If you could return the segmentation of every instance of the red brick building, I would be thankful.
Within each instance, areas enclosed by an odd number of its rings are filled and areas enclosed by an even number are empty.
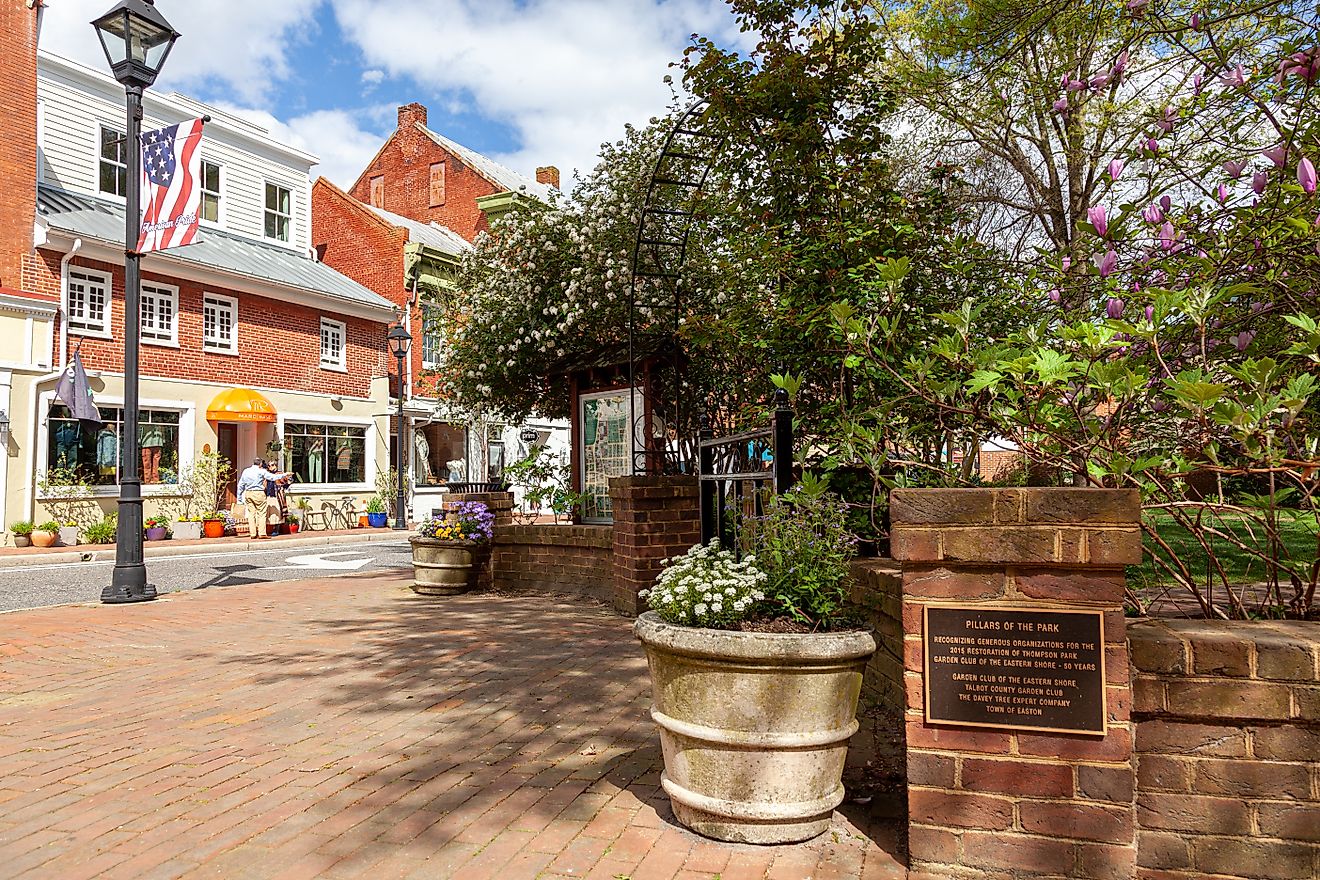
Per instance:
[[[142,256],[140,376],[142,464],[148,515],[177,507],[187,497],[186,478],[199,453],[216,450],[238,467],[261,455],[298,474],[300,491],[314,501],[369,496],[386,455],[388,386],[385,334],[395,315],[395,303],[317,260],[311,248],[311,169],[317,157],[278,142],[259,126],[184,97],[146,92],[144,132],[209,114],[201,148],[202,227],[196,244]],[[125,193],[128,187],[124,89],[105,72],[37,50],[40,8],[22,0],[0,0],[0,70],[6,83],[0,100],[0,394],[10,441],[0,474],[0,503],[5,521],[51,519],[52,505],[77,489],[38,489],[43,477],[63,470],[89,485],[88,519],[114,509],[121,456],[123,373]],[[80,352],[105,427],[94,430],[79,423],[53,396],[63,366],[74,351]]]

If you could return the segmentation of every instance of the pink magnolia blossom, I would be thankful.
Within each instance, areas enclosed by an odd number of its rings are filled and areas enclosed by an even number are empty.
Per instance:
[[[1164,212],[1158,204],[1153,203],[1143,210],[1142,216],[1145,221],[1152,224],[1158,224],[1164,221]]]
[[[1106,237],[1108,229],[1106,210],[1103,206],[1093,206],[1087,210],[1087,218],[1099,236]]]
[[[1099,273],[1102,278],[1106,277],[1112,273],[1117,266],[1118,259],[1118,255],[1113,249],[1109,249],[1101,259],[1098,266]]]
[[[1090,86],[1093,91],[1102,91],[1111,81],[1112,77],[1108,74],[1095,74],[1090,81]]]
[[[1313,82],[1320,74],[1320,51],[1313,49],[1308,52],[1301,51],[1296,52],[1280,61],[1276,81],[1281,84],[1288,75],[1295,75],[1307,82]]]
[[[1310,159],[1304,157],[1299,162],[1297,172],[1297,178],[1304,191],[1309,194],[1315,193],[1317,186],[1317,177],[1316,170]]]
[[[1158,154],[1159,150],[1159,144],[1157,139],[1153,137],[1148,137],[1144,143],[1144,148],[1153,154]]]
[[[1061,260],[1061,268],[1064,273],[1068,272],[1071,266],[1072,262],[1070,257],[1064,256]]]
[[[1171,249],[1176,239],[1175,231],[1172,223],[1166,220],[1161,227],[1160,232],[1160,245],[1161,249],[1167,251]]]
[[[1106,305],[1106,313],[1109,318],[1116,320],[1122,317],[1125,306],[1124,300],[1117,298],[1109,298]]]
[[[1220,183],[1217,188],[1216,193],[1217,200],[1222,204],[1226,202],[1229,196],[1229,189],[1226,184]]]
[[[1169,404],[1166,400],[1160,399],[1156,399],[1151,402],[1151,411],[1158,413],[1168,410]]]
[[[1069,106],[1067,96],[1062,96],[1053,103],[1053,110],[1059,113],[1063,113],[1067,111]]]
[[[1246,330],[1230,338],[1230,340],[1239,352],[1245,351],[1256,335],[1254,331]]]
[[[1225,73],[1220,76],[1220,82],[1226,86],[1231,87],[1243,87],[1245,84],[1245,71],[1243,66],[1240,62],[1231,70]]]
[[[1048,296],[1052,303],[1058,304],[1061,300],[1061,291],[1056,288],[1049,290]]]
[[[1147,305],[1144,310],[1144,314],[1146,321],[1153,322],[1154,314],[1154,307],[1151,305]]]
[[[1165,213],[1171,211],[1172,202],[1170,196],[1164,194],[1159,200],[1159,204]]]
[[[1156,126],[1166,133],[1172,132],[1175,126],[1177,119],[1177,112],[1171,106],[1166,106],[1161,117]]]
[[[1087,82],[1083,79],[1069,79],[1065,85],[1066,90],[1074,92],[1085,90],[1087,87]]]
[[[1231,178],[1235,180],[1239,178],[1248,166],[1248,160],[1231,160],[1223,163],[1222,168]]]
[[[1193,78],[1193,90],[1194,96],[1199,97],[1203,89],[1204,81],[1204,76],[1200,73],[1196,73]]]
[[[1129,0],[1126,6],[1127,10],[1135,15],[1142,15],[1149,4],[1150,0]]]
[[[1129,51],[1126,49],[1119,54],[1110,70],[1110,75],[1114,77],[1121,77],[1125,71],[1127,65],[1129,61]]]
[[[1252,177],[1252,189],[1258,195],[1263,193],[1268,182],[1268,172],[1264,171],[1256,171]]]
[[[1199,13],[1193,13],[1190,20],[1190,28],[1195,31],[1200,30],[1201,21],[1200,18]]]
[[[1285,166],[1287,154],[1287,149],[1284,144],[1280,144],[1263,151],[1261,155],[1270,160],[1276,168],[1281,168]]]

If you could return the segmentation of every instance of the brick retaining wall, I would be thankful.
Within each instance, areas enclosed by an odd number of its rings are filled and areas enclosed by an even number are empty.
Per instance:
[[[606,603],[612,603],[614,590],[613,531],[609,525],[571,525],[537,524],[533,525],[506,525],[497,529],[493,544],[493,578],[496,589],[517,592],[564,592],[588,596]]]
[[[1136,740],[1139,877],[1149,880],[1189,880],[1194,877],[1294,880],[1320,877],[1320,626],[1314,623],[1145,620],[1129,626]]]

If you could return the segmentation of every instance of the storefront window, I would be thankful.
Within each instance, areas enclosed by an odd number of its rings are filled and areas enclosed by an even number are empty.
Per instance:
[[[441,486],[451,482],[461,482],[466,480],[466,431],[463,427],[440,423],[432,423],[417,427],[414,433],[414,468],[418,486]]]
[[[104,425],[100,429],[86,428],[61,404],[51,410],[47,428],[48,445],[47,460],[49,468],[70,469],[92,485],[116,485],[121,462],[122,409],[115,407],[98,407]],[[179,413],[159,410],[140,410],[138,436],[141,453],[141,477],[144,485],[177,483],[179,464]]]
[[[358,426],[342,426],[296,423],[286,423],[284,432],[285,452],[284,469],[294,473],[297,482],[314,484],[327,483],[361,483],[366,481],[365,463],[366,459],[366,428]]]

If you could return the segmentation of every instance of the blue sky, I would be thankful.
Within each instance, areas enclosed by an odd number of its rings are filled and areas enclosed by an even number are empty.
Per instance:
[[[156,0],[157,7],[182,34],[156,89],[184,93],[265,124],[276,136],[322,157],[320,172],[341,186],[349,185],[395,126],[396,106],[416,100],[428,106],[430,127],[531,177],[537,165],[558,165],[567,187],[572,168],[590,169],[601,142],[619,139],[625,123],[640,124],[666,107],[670,93],[663,80],[695,31],[733,45],[746,41],[720,0],[241,0]],[[105,63],[89,22],[113,5],[113,0],[48,0],[41,40],[43,48],[104,69]]]

